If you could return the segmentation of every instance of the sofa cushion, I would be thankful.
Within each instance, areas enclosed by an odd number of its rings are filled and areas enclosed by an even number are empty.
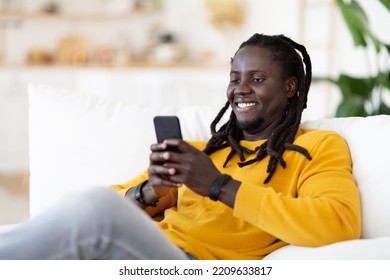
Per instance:
[[[216,110],[200,106],[183,108],[147,106],[125,103],[99,96],[41,85],[29,85],[29,143],[30,165],[30,215],[33,216],[47,208],[63,195],[95,185],[110,185],[116,183],[123,183],[139,173],[148,166],[149,146],[156,141],[154,132],[153,119],[154,115],[178,115],[181,122],[183,137],[187,139],[207,139],[209,134],[209,123],[216,114]]]

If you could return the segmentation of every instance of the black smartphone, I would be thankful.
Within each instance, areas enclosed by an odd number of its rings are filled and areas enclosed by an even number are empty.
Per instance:
[[[160,143],[164,141],[166,139],[171,139],[173,138],[182,139],[181,129],[180,124],[179,118],[176,116],[155,116],[153,122],[154,120],[154,125],[156,134],[157,142]],[[168,147],[168,150],[171,151],[176,152],[180,152],[177,148],[173,147]]]

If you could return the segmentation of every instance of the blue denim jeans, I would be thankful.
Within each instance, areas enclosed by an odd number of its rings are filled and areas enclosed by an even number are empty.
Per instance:
[[[168,259],[176,259],[187,260],[192,258],[170,241],[152,219],[133,203],[126,200],[109,188],[96,188],[67,196],[53,208],[48,210],[42,215],[35,217],[12,230],[0,234],[0,259],[22,259],[26,260],[35,259],[131,259],[137,260]]]

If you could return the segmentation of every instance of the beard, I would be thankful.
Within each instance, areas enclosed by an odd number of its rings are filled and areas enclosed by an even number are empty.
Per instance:
[[[249,132],[255,130],[256,130],[263,125],[264,121],[264,119],[262,118],[257,118],[251,121],[243,122],[236,119],[236,123],[239,128],[243,131]]]

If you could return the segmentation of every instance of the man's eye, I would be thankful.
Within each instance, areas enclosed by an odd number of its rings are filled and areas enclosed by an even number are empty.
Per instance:
[[[253,78],[252,80],[257,83],[260,83],[264,81],[264,79],[262,78]]]
[[[239,80],[237,79],[233,79],[229,82],[232,84],[238,84],[239,82]]]

